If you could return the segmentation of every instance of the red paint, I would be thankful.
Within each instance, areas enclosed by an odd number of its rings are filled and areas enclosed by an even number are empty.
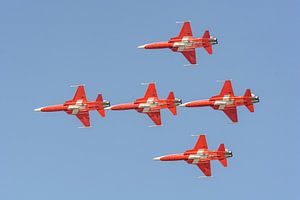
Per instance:
[[[204,48],[207,52],[207,53],[211,55],[212,53],[212,45],[213,45],[218,43],[216,38],[210,36],[210,34],[208,30],[206,30],[202,37],[197,38],[193,36],[190,24],[190,22],[185,22],[183,25],[181,30],[178,36],[174,37],[169,40],[165,42],[160,42],[152,43],[137,47],[139,48],[150,49],[155,49],[168,48],[175,52],[181,52],[185,57],[191,64],[196,64],[196,56],[195,49],[198,48]]]
[[[166,161],[177,161],[181,160],[185,161],[189,164],[193,164],[198,166],[201,171],[207,176],[211,176],[211,174],[210,161],[215,160],[219,160],[224,167],[227,167],[227,159],[228,157],[232,157],[232,152],[225,149],[225,148],[224,144],[221,144],[218,149],[214,151],[208,150],[208,148],[205,135],[200,135],[196,144],[194,148],[186,151],[183,153],[177,154],[173,154],[154,158],[155,160]]]
[[[60,105],[48,106],[37,109],[35,111],[47,112],[51,112],[64,111],[68,114],[76,115],[78,119],[82,122],[85,127],[89,127],[90,125],[89,111],[93,110],[97,110],[102,117],[106,116],[105,115],[105,112],[103,106],[103,99],[101,94],[99,94],[96,100],[97,101],[87,101],[85,93],[84,86],[78,86],[77,90],[72,100],[69,100],[65,102],[66,103]]]

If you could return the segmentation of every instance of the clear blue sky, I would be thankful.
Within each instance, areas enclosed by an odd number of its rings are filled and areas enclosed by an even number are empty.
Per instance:
[[[1,85],[0,170],[0,200],[49,200],[150,199],[228,199],[237,200],[270,199],[275,200],[300,198],[298,189],[300,176],[299,135],[299,65],[300,1],[207,1],[63,1],[29,1],[12,0],[0,2],[0,81]],[[72,98],[76,89],[68,86],[77,83],[85,83],[88,100],[94,100],[99,92],[113,104],[129,102],[144,95],[146,87],[139,84],[143,82],[156,81],[159,97],[166,97],[170,90],[185,101],[208,98],[218,93],[222,85],[215,81],[219,79],[233,79],[233,86],[236,94],[240,95],[248,88],[261,97],[261,102],[255,105],[255,114],[242,107],[238,108],[240,124],[234,125],[226,124],[230,122],[223,113],[207,108],[180,108],[176,117],[166,110],[162,112],[163,128],[148,128],[153,123],[145,116],[134,111],[116,112],[107,112],[107,117],[103,119],[95,112],[91,112],[91,122],[94,127],[90,129],[77,129],[81,125],[75,117],[62,113],[34,113],[33,109],[41,106],[61,103]],[[181,26],[175,21],[191,20],[194,36],[201,36],[206,28],[219,39],[219,45],[214,46],[214,53],[211,57],[202,49],[197,49],[198,68],[189,68],[182,66],[187,63],[183,56],[167,50],[142,50],[135,48],[143,43],[165,40],[178,34]],[[182,162],[164,163],[151,160],[156,156],[184,151],[194,145],[196,138],[189,135],[206,133],[209,147],[215,150],[222,141],[233,151],[234,157],[229,160],[229,167],[225,170],[218,161],[212,163],[213,179],[197,179],[203,173],[196,167]]]

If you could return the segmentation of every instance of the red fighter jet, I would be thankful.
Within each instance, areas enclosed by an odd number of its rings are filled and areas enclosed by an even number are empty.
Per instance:
[[[34,111],[41,112],[49,112],[64,111],[68,114],[75,115],[82,123],[85,127],[90,127],[90,122],[89,111],[93,110],[97,110],[102,117],[105,117],[105,113],[104,108],[110,106],[110,102],[108,101],[103,101],[102,95],[100,93],[98,96],[96,100],[97,101],[88,101],[85,93],[84,86],[80,85],[81,86],[78,86],[77,90],[72,100],[67,100],[64,104],[49,106],[39,108],[34,110]]]
[[[250,89],[247,89],[244,95],[245,96],[235,96],[233,91],[231,82],[230,80],[226,80],[221,91],[219,95],[211,97],[210,99],[206,100],[201,100],[189,102],[179,105],[182,107],[199,107],[210,106],[214,109],[223,111],[232,121],[233,122],[238,122],[237,110],[237,106],[241,106],[243,105],[247,107],[250,112],[254,112],[254,108],[253,104],[259,102],[259,97],[251,93]]]
[[[220,145],[217,151],[212,151],[208,150],[208,148],[206,140],[205,135],[200,135],[196,144],[194,148],[190,150],[183,152],[185,153],[168,155],[154,158],[154,160],[165,161],[174,161],[183,160],[190,164],[193,164],[198,166],[203,173],[207,176],[211,176],[211,170],[210,161],[213,160],[219,160],[224,167],[227,167],[227,158],[232,157],[232,152],[226,149],[225,148],[224,143]]]
[[[196,64],[196,53],[195,49],[198,48],[203,47],[211,56],[212,52],[212,45],[218,44],[218,42],[217,38],[210,36],[210,34],[208,30],[207,29],[202,37],[203,38],[197,38],[193,37],[192,31],[191,29],[190,22],[184,22],[183,26],[178,36],[176,37],[171,38],[169,41],[165,42],[160,42],[147,44],[143,45],[137,47],[139,48],[146,49],[155,49],[168,48],[175,52],[181,52],[190,63],[191,64]]]
[[[167,98],[168,99],[158,99],[158,94],[157,96],[156,88],[154,83],[150,83],[144,97],[136,100],[132,103],[120,104],[105,108],[105,109],[114,110],[129,110],[133,109],[141,113],[144,113],[148,115],[158,127],[159,126],[161,125],[161,117],[160,110],[166,108],[170,110],[173,115],[177,115],[176,107],[182,103],[181,99],[175,98],[173,92],[170,92]]]

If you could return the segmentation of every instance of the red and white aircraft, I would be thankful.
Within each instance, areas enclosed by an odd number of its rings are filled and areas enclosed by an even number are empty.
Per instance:
[[[237,106],[241,106],[243,105],[247,107],[250,112],[254,112],[254,108],[253,104],[259,102],[259,97],[251,93],[250,89],[247,89],[244,95],[245,96],[235,96],[233,91],[231,82],[230,80],[226,80],[221,91],[219,95],[211,97],[210,99],[206,100],[200,100],[188,102],[180,105],[182,107],[199,107],[210,106],[214,109],[223,111],[232,121],[233,122],[238,122],[237,110]]]
[[[110,106],[110,102],[108,101],[103,101],[102,95],[100,93],[98,96],[96,100],[97,101],[88,101],[85,93],[84,86],[80,85],[81,86],[78,86],[77,90],[72,100],[67,100],[64,104],[49,106],[43,107],[35,109],[34,111],[41,112],[49,112],[64,111],[68,114],[75,115],[82,123],[85,127],[90,127],[90,122],[89,111],[93,110],[97,110],[102,117],[105,117],[105,113],[104,108]]]
[[[205,135],[200,135],[196,144],[194,148],[190,150],[185,151],[184,153],[168,155],[154,158],[154,160],[165,161],[174,161],[183,160],[187,162],[189,164],[193,164],[198,166],[203,173],[207,176],[211,176],[211,168],[210,161],[213,160],[219,160],[224,167],[227,167],[227,158],[232,157],[232,152],[225,148],[224,144],[221,144],[218,149],[219,150],[213,151],[208,150],[208,148],[206,140]]]
[[[176,106],[180,105],[182,103],[181,99],[175,98],[173,92],[170,92],[167,98],[168,99],[158,99],[158,94],[157,96],[156,88],[154,83],[150,83],[146,92],[143,98],[140,98],[136,100],[132,103],[120,104],[105,108],[105,109],[114,110],[129,110],[133,109],[141,113],[144,113],[148,115],[153,121],[157,126],[161,125],[161,117],[160,110],[166,108],[170,110],[173,115],[177,114]]]
[[[184,22],[183,26],[178,36],[176,37],[171,38],[169,41],[163,42],[152,43],[139,46],[138,47],[138,48],[149,49],[155,49],[168,48],[175,52],[181,52],[185,57],[191,64],[196,64],[196,53],[195,49],[198,48],[203,47],[211,56],[212,52],[212,45],[218,44],[218,42],[217,38],[210,36],[210,34],[208,30],[206,30],[203,36],[199,38],[197,38],[193,37],[192,31],[191,29],[190,22]]]

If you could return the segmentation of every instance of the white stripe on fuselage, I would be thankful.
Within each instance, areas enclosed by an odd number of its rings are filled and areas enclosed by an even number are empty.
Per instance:
[[[143,108],[143,111],[142,112],[146,113],[150,111],[151,108],[158,106],[158,104],[155,100],[154,102],[154,98],[148,98],[146,102],[147,103],[143,103],[139,104],[139,108]]]
[[[83,100],[81,98],[79,101],[78,99],[74,105],[69,105],[67,109],[70,110],[72,110],[72,114],[76,115],[74,114],[76,114],[81,110],[86,108],[86,106],[87,105],[83,104]]]
[[[224,95],[223,100],[218,100],[214,102],[214,105],[218,105],[220,107],[217,109],[221,110],[225,110],[223,109],[227,106],[225,105],[230,105],[234,103],[234,100],[230,100],[230,95]]]
[[[204,151],[203,149],[199,149],[196,154],[193,154],[189,155],[188,159],[190,160],[194,160],[193,161],[192,163],[194,164],[198,164],[201,159],[204,159],[208,157],[205,153],[204,155]]]

